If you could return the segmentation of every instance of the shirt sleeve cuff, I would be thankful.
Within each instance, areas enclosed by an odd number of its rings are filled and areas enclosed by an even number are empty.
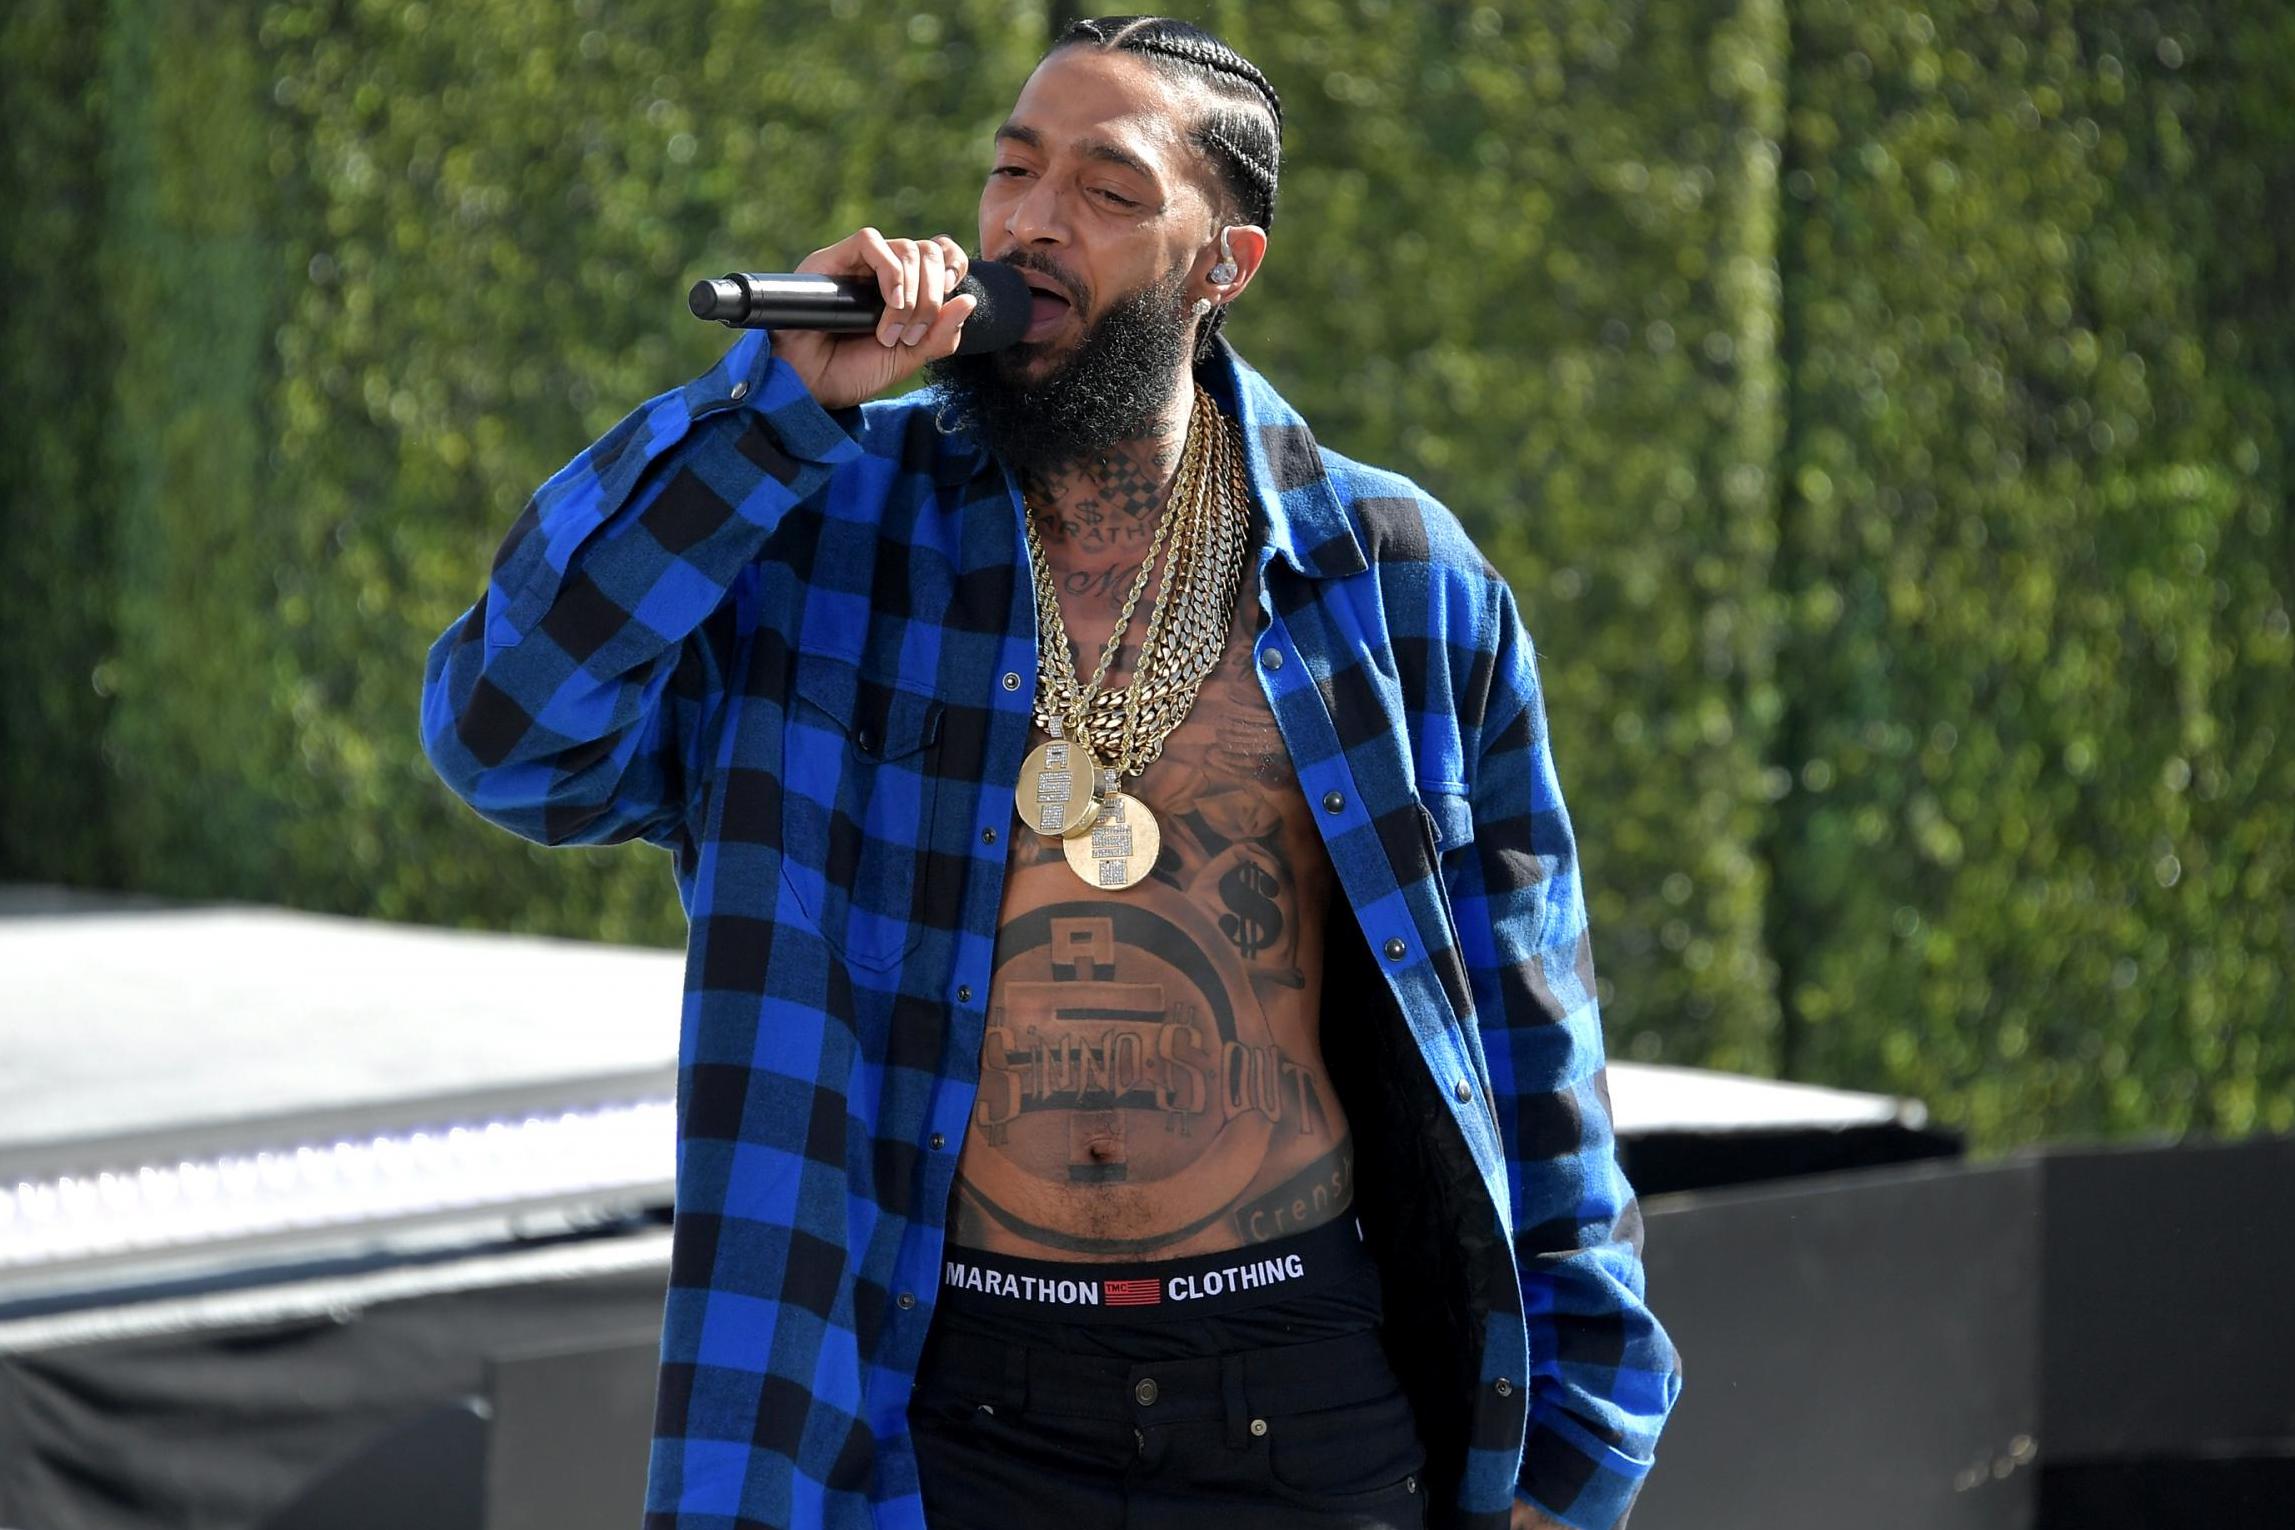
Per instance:
[[[1522,1471],[1515,1488],[1515,1499],[1569,1530],[1614,1530],[1628,1515],[1653,1462],[1614,1448],[1584,1430],[1575,1420],[1548,1412],[1533,1414],[1526,1439]]]
[[[745,329],[719,362],[685,388],[689,419],[728,408],[739,408],[766,417],[781,450],[795,461],[834,465],[855,460],[863,453],[858,438],[863,418],[859,405],[829,411],[816,399],[792,368],[772,351],[770,329]]]

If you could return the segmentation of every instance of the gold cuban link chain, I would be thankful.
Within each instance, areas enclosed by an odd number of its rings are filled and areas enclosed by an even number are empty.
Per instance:
[[[1224,654],[1248,555],[1249,522],[1238,427],[1208,402],[1205,408],[1217,426],[1189,521],[1174,560],[1182,565],[1182,586],[1167,606],[1173,618],[1159,627],[1153,620],[1139,660],[1139,679],[1126,701],[1114,764],[1122,776],[1137,776],[1151,766],[1192,707],[1203,684]]]
[[[1024,497],[1026,536],[1037,600],[1039,682],[1034,711],[1036,724],[1056,738],[1072,732],[1083,737],[1103,760],[1118,736],[1126,700],[1122,692],[1102,692],[1102,686],[1128,632],[1137,605],[1176,528],[1187,519],[1184,508],[1200,493],[1204,447],[1202,424],[1209,403],[1199,384],[1181,462],[1145,559],[1133,581],[1116,624],[1101,651],[1090,681],[1078,686],[1072,643],[1067,634],[1055,583],[1036,523],[1039,507]],[[1166,564],[1164,583],[1150,617],[1150,639],[1162,618],[1174,568],[1182,561],[1176,550]],[[1098,718],[1090,717],[1095,702],[1102,704]],[[1087,717],[1101,726],[1089,728]]]
[[[1015,806],[1032,828],[1063,840],[1064,857],[1077,876],[1102,892],[1129,889],[1146,877],[1160,855],[1161,831],[1153,810],[1121,787],[1156,760],[1224,653],[1249,545],[1248,496],[1238,429],[1198,385],[1191,410],[1187,442],[1151,546],[1088,686],[1076,685],[1073,652],[1031,505],[1024,505],[1028,547],[1038,602],[1039,684],[1034,711],[1051,738],[1024,761]],[[1161,580],[1130,684],[1118,691],[1103,686],[1158,556],[1165,555]]]

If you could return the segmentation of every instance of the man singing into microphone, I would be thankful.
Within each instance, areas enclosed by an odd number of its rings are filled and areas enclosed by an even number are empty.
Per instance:
[[[671,850],[690,933],[679,1077],[676,1213],[645,1521],[650,1530],[1286,1527],[1623,1525],[1682,1381],[1676,1350],[1644,1302],[1641,1214],[1616,1161],[1579,871],[1551,754],[1534,655],[1510,591],[1443,508],[1407,479],[1338,457],[1219,333],[1271,251],[1282,107],[1262,73],[1206,32],[1163,18],[1075,22],[1034,70],[992,143],[976,255],[1017,266],[1033,291],[1025,336],[1006,350],[960,357],[962,247],[861,231],[804,261],[805,272],[874,276],[887,306],[871,335],[747,331],[703,377],[645,403],[548,481],[509,530],[480,599],[430,649],[421,716],[428,758],[480,815],[546,845],[648,841]],[[931,388],[875,399],[924,368]]]

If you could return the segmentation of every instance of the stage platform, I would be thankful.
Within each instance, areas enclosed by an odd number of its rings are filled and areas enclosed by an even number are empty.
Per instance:
[[[611,1530],[638,1517],[668,1253],[681,952],[357,921],[261,906],[169,903],[19,886],[0,888],[0,1526],[156,1530],[193,1521],[263,1530],[364,1530],[413,1522],[461,1530]],[[2283,1364],[2295,1141],[2061,1149],[1972,1164],[1916,1101],[1615,1061],[1609,1077],[1622,1157],[1647,1206],[1649,1289],[1686,1359],[1686,1394],[1635,1522],[1652,1530],[2148,1530],[2191,1508],[2222,1530],[2276,1527],[2292,1489]]]
[[[0,1165],[90,1141],[238,1126],[251,1118],[402,1109],[408,1102],[494,1090],[585,1089],[598,1078],[668,1078],[674,1068],[683,959],[676,951],[394,924],[244,904],[179,905],[15,884],[0,887],[0,983],[8,1044],[0,1054]]]

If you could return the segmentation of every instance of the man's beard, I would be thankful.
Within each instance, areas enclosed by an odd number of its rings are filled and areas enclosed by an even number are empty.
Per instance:
[[[1178,301],[1188,273],[1183,263],[1164,278],[1109,304],[1065,359],[1033,379],[1022,369],[1048,353],[1049,342],[1022,342],[992,353],[947,356],[927,364],[925,376],[945,391],[937,417],[944,430],[967,430],[1023,479],[1041,478],[1061,469],[1095,461],[1119,442],[1146,437],[1163,429],[1164,413],[1185,371],[1189,326]],[[1064,287],[1082,312],[1090,300],[1065,271],[1022,253],[1008,263],[1049,274]]]

